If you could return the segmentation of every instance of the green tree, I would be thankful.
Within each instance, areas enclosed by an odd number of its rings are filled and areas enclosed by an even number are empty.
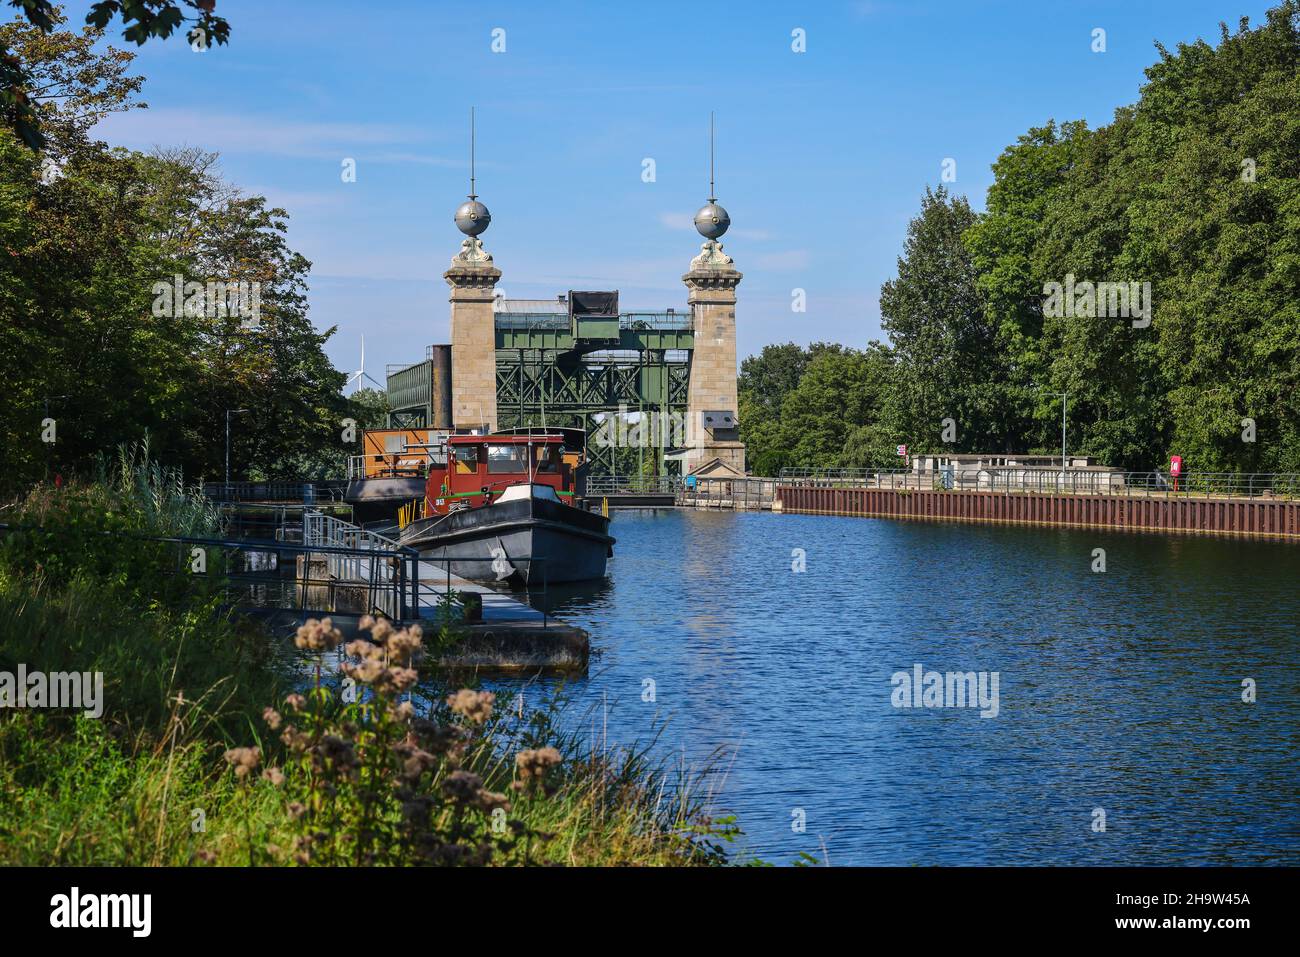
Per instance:
[[[919,451],[945,448],[955,451],[987,450],[1002,438],[998,405],[1008,373],[996,350],[997,329],[991,324],[977,282],[977,269],[963,238],[977,218],[964,197],[950,197],[942,186],[933,192],[927,189],[919,215],[910,223],[903,256],[898,260],[898,277],[883,284],[880,297],[882,328],[888,333],[895,355],[890,386],[887,418],[897,440]],[[955,441],[944,444],[945,419],[955,428]]]
[[[288,478],[322,457],[335,468],[347,452],[341,436],[352,406],[340,395],[345,376],[331,367],[321,347],[334,330],[316,331],[307,317],[306,277],[311,264],[286,246],[284,210],[269,208],[262,197],[245,196],[218,175],[215,155],[194,149],[159,151],[152,155],[110,149],[84,135],[97,111],[129,108],[140,82],[127,74],[130,55],[94,50],[95,32],[46,34],[8,24],[3,30],[7,42],[22,49],[35,76],[54,78],[61,95],[41,106],[51,147],[45,157],[30,151],[8,130],[0,129],[0,370],[9,391],[0,456],[4,482],[19,487],[48,473],[82,471],[104,450],[149,436],[158,455],[194,477],[222,474],[226,409],[249,409],[232,420],[232,464],[236,473]],[[207,294],[209,283],[243,283],[257,298],[219,303]],[[204,291],[195,309],[189,295],[171,296],[177,278]],[[45,418],[54,419],[56,442],[42,442]],[[255,306],[252,318],[230,306]]]

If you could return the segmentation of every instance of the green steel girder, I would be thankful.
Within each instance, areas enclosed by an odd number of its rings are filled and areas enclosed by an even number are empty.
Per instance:
[[[497,355],[497,395],[498,417],[511,412],[526,417],[544,412],[559,414],[649,410],[671,411],[685,408],[689,378],[689,361],[667,361],[660,352],[628,357],[586,357],[573,353],[530,352],[498,350]]]
[[[613,349],[632,351],[693,350],[693,331],[688,328],[621,328],[618,343],[576,340],[568,328],[505,328],[498,326],[494,332],[497,352],[516,350],[546,350],[554,352],[577,352]]]
[[[570,350],[497,348],[497,420],[500,428],[534,425],[581,428],[592,436],[599,425],[595,417],[606,413],[635,412],[676,413],[684,418],[688,394],[691,352],[684,351],[670,360],[663,349],[642,349],[623,354],[593,354]],[[663,459],[663,448],[618,449],[588,442],[587,455],[593,473],[625,474],[630,465],[644,467],[648,457],[655,473],[670,471]],[[641,330],[622,330],[625,337],[629,331],[644,335]],[[498,329],[498,343],[502,333],[516,331]]]

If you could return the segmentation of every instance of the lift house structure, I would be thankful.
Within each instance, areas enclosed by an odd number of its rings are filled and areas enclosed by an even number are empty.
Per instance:
[[[682,278],[687,290],[687,310],[621,311],[618,291],[571,291],[552,300],[505,300],[496,293],[502,274],[480,240],[492,217],[470,188],[470,198],[456,212],[455,223],[466,236],[443,277],[450,287],[450,343],[429,346],[422,362],[388,370],[389,426],[429,442],[436,435],[565,428],[586,436],[585,461],[589,472],[611,474],[627,471],[630,462],[641,472],[685,476],[706,468],[716,474],[743,476],[746,459],[737,424],[736,291],[742,276],[718,241],[730,224],[729,216],[712,195],[694,220],[705,241]],[[390,454],[401,454],[400,440],[393,439]]]

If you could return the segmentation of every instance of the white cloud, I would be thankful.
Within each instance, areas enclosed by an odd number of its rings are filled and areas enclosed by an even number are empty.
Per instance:
[[[659,214],[658,218],[661,225],[669,229],[681,231],[688,231],[694,229],[693,214],[673,212],[665,212]]]
[[[333,159],[350,155],[365,154],[368,149],[399,144],[405,145],[427,140],[428,133],[417,128],[390,124],[293,122],[278,117],[241,113],[210,113],[198,110],[166,108],[130,111],[108,115],[95,128],[96,135],[115,145],[144,149],[157,145],[195,144],[217,152],[233,154],[262,154]],[[458,161],[407,150],[378,152],[375,156],[389,162],[425,162],[440,165],[458,165]]]

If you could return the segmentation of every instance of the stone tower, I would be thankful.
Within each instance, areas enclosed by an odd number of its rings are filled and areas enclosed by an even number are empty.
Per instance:
[[[454,430],[495,431],[497,425],[494,288],[501,275],[478,237],[490,226],[491,216],[486,206],[479,201],[475,191],[474,136],[474,115],[471,109],[470,193],[453,216],[456,226],[466,237],[444,276],[451,289],[451,335],[452,421]]]
[[[497,424],[495,325],[494,305],[495,286],[501,275],[477,238],[472,236],[462,242],[462,249],[443,276],[450,287],[451,318],[450,322],[452,386],[452,420],[454,429],[495,431]]]
[[[688,303],[691,309],[694,343],[688,392],[687,453],[682,461],[684,475],[715,458],[738,473],[745,473],[744,444],[739,440],[735,318],[736,288],[743,277],[718,241],[731,225],[728,212],[716,202],[713,172],[713,120],[710,116],[710,192],[708,203],[695,214],[694,225],[705,239],[700,254],[691,261],[690,270],[682,278],[688,289]]]
[[[683,473],[688,474],[714,457],[741,474],[745,468],[745,448],[740,439],[736,420],[738,404],[736,350],[736,288],[742,277],[717,241],[710,239],[703,244],[701,253],[692,260],[690,271],[681,277],[688,289],[688,303],[691,309],[694,342],[688,393],[687,454],[683,461]]]

